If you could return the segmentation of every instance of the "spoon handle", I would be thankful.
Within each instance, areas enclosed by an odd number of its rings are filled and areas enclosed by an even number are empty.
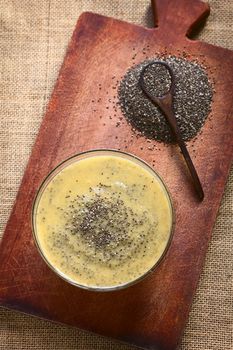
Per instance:
[[[189,170],[192,177],[194,186],[200,200],[201,202],[204,198],[204,192],[198,175],[193,163],[186,146],[183,140],[182,139],[178,139],[177,142],[178,143],[183,155]]]
[[[198,175],[193,163],[186,146],[185,143],[182,138],[179,127],[176,120],[175,114],[174,114],[171,101],[172,101],[172,97],[171,95],[167,95],[167,97],[163,99],[157,99],[153,102],[156,102],[160,107],[164,113],[170,126],[173,133],[178,144],[180,148],[187,165],[193,180],[193,183],[197,194],[201,202],[204,198],[204,192]]]

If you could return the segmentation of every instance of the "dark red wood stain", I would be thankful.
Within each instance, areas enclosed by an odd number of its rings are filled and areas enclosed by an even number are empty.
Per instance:
[[[157,12],[158,28],[149,29],[90,13],[85,13],[80,17],[72,38],[28,164],[23,180],[0,247],[0,304],[9,307],[85,329],[150,349],[169,350],[175,349],[186,323],[190,306],[196,287],[231,163],[233,150],[232,118],[233,106],[232,100],[233,82],[233,52],[202,42],[189,40],[186,36],[209,12],[208,5],[196,0],[157,0],[152,2]],[[69,285],[54,274],[44,263],[36,250],[31,231],[31,211],[33,199],[42,180],[52,168],[65,158],[79,152],[95,148],[113,148],[125,150],[125,140],[130,140],[131,130],[127,124],[116,128],[115,124],[121,114],[119,108],[116,113],[111,105],[106,109],[108,99],[116,95],[116,90],[112,89],[112,76],[119,80],[132,63],[133,52],[139,52],[134,62],[140,62],[145,58],[141,49],[149,43],[150,47],[149,57],[164,50],[165,46],[170,53],[179,54],[179,50],[187,52],[191,58],[201,59],[200,54],[204,56],[206,64],[215,82],[215,95],[212,114],[195,142],[195,154],[188,143],[194,162],[203,185],[206,197],[202,204],[197,201],[183,167],[176,147],[160,145],[156,151],[147,150],[146,141],[141,138],[128,142],[127,151],[140,157],[151,164],[154,159],[155,168],[164,179],[169,188],[173,198],[176,212],[176,227],[173,241],[166,257],[157,270],[143,282],[122,291],[102,294],[85,291]],[[103,86],[98,89],[99,82]],[[98,98],[103,99],[97,103]]]

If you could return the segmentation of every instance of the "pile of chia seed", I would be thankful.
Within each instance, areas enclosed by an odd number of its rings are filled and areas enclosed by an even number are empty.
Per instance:
[[[119,265],[127,259],[131,259],[132,255],[139,253],[142,249],[142,256],[144,251],[149,243],[146,237],[147,232],[143,232],[142,227],[146,222],[149,223],[148,214],[145,210],[141,216],[134,212],[131,207],[127,206],[121,198],[120,192],[109,191],[109,196],[107,187],[100,183],[97,193],[90,187],[90,196],[78,196],[70,202],[66,212],[64,213],[66,220],[65,231],[60,235],[59,239],[69,240],[69,235],[74,236],[85,244],[90,253],[90,260],[98,260],[99,263],[111,263],[114,258],[114,264]],[[112,186],[107,186],[110,190]]]
[[[167,143],[173,142],[174,139],[169,126],[163,114],[158,107],[154,105],[142,90],[139,81],[140,75],[144,67],[149,63],[157,61],[164,61],[170,66],[174,73],[175,81],[174,101],[173,105],[178,124],[184,141],[191,139],[196,136],[204,124],[207,117],[210,112],[213,95],[213,90],[207,74],[204,68],[198,63],[186,59],[173,56],[168,57],[148,59],[137,65],[129,69],[120,84],[118,91],[119,104],[124,115],[133,128],[149,139],[153,139]],[[165,94],[169,91],[171,83],[171,76],[166,68],[161,69],[162,65],[153,65],[145,71],[144,80],[147,89],[155,96],[159,97]]]

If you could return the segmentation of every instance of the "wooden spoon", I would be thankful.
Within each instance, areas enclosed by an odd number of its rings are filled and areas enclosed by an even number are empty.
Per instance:
[[[175,79],[174,74],[170,66],[166,62],[160,61],[154,61],[146,65],[142,70],[139,81],[141,87],[144,92],[151,101],[159,107],[164,114],[168,122],[176,141],[180,148],[189,170],[192,177],[194,186],[199,199],[201,202],[204,198],[204,192],[199,178],[197,173],[184,141],[183,140],[181,134],[175,115],[173,108],[173,99],[175,84]],[[146,86],[144,79],[145,74],[147,69],[153,65],[161,65],[165,67],[168,71],[170,75],[171,79],[171,83],[169,91],[164,95],[159,97],[154,95],[150,92]]]

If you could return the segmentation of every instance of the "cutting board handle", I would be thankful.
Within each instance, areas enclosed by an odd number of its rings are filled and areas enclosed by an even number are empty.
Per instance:
[[[208,4],[202,1],[198,0],[151,0],[152,4],[155,26],[164,32],[174,32],[174,35],[189,36],[192,31],[199,26],[202,21],[207,18],[210,12],[210,8]]]

